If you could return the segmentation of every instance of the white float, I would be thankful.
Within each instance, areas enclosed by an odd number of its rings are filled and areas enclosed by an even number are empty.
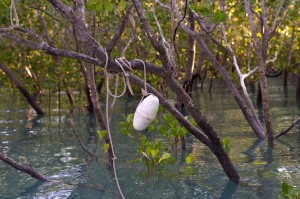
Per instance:
[[[155,95],[151,94],[145,98],[138,106],[135,112],[133,120],[133,126],[135,130],[141,131],[145,130],[151,123],[155,118],[158,110],[159,102],[158,98]]]

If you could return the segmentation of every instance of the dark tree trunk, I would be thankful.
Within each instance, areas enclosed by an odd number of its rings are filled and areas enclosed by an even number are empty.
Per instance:
[[[16,86],[22,93],[25,97],[29,103],[39,115],[44,115],[45,113],[40,106],[35,100],[29,93],[26,88],[25,88],[21,82],[9,68],[5,65],[0,63],[0,67],[7,75]]]
[[[256,97],[257,101],[256,99],[257,103],[257,107],[261,109],[262,107],[262,96],[261,91],[260,82],[258,82],[257,89],[257,99]]]
[[[203,78],[203,80],[200,75],[200,74],[203,67],[204,62],[205,58],[205,52],[201,46],[200,45],[199,53],[199,57],[197,61],[196,69],[193,72],[192,78],[191,87],[194,87],[197,81],[195,80],[199,79],[199,81],[201,84],[201,90],[203,86],[203,81],[205,78],[206,73]]]
[[[185,76],[183,86],[184,90],[188,93],[190,93],[192,90],[192,76],[195,60],[195,52],[196,44],[195,39],[191,36],[189,36],[188,41],[188,50],[189,48],[188,54],[188,58],[185,71]],[[193,14],[191,10],[189,9],[188,13],[189,15],[190,30],[193,31],[195,31],[195,22]]]

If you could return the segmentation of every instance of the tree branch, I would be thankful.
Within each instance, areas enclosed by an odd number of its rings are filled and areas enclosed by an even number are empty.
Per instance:
[[[299,117],[295,120],[294,120],[290,126],[283,130],[279,133],[276,135],[275,134],[275,139],[276,139],[283,135],[287,134],[290,130],[294,128],[296,124],[300,122],[300,117]]]
[[[50,181],[47,178],[38,172],[30,165],[25,165],[18,162],[9,157],[0,151],[0,159],[4,162],[18,170],[28,174],[34,178],[35,178],[41,181],[45,182]]]
[[[117,33],[115,35],[108,45],[106,49],[107,54],[108,54],[109,57],[111,53],[114,48],[117,44],[117,43],[120,39],[122,35],[129,20],[129,17],[131,14],[133,6],[131,5],[126,8],[126,13],[118,27]]]

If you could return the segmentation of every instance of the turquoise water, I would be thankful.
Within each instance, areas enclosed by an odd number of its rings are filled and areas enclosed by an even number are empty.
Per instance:
[[[300,186],[300,126],[298,125],[287,135],[276,141],[273,149],[268,147],[267,143],[256,139],[255,135],[251,130],[234,100],[220,82],[216,81],[213,86],[212,95],[208,95],[206,86],[203,91],[194,92],[193,95],[204,114],[213,125],[222,138],[230,137],[231,143],[231,149],[229,154],[242,179],[240,184],[236,185],[228,181],[217,160],[205,146],[191,136],[187,136],[187,149],[184,153],[179,149],[172,154],[176,159],[175,164],[157,168],[156,173],[151,172],[147,177],[147,165],[132,162],[136,157],[138,133],[134,133],[132,138],[121,133],[119,123],[125,120],[123,116],[134,112],[139,99],[131,100],[124,98],[118,101],[112,114],[111,125],[113,139],[117,156],[117,172],[122,189],[126,198],[133,199],[150,199],[169,198],[180,199],[203,198],[278,198],[281,192],[281,183],[285,181],[295,186]],[[16,160],[26,164],[30,164],[50,179],[52,182],[41,183],[27,175],[17,171],[4,163],[0,161],[0,198],[118,198],[117,188],[112,173],[108,168],[107,156],[103,148],[103,142],[99,143],[97,136],[98,127],[92,116],[78,108],[74,109],[74,120],[76,130],[85,145],[97,154],[97,160],[91,161],[80,147],[70,127],[70,111],[66,108],[62,108],[60,117],[55,100],[50,106],[51,114],[39,118],[21,97],[0,95],[0,150]],[[269,79],[270,106],[273,128],[278,132],[289,125],[294,118],[298,117],[299,113],[295,97],[295,82],[292,80],[286,97],[280,79]],[[185,156],[192,152],[196,160],[192,163],[193,173],[189,175],[186,171]],[[164,139],[154,132],[149,135],[152,139],[161,139],[164,144]]]

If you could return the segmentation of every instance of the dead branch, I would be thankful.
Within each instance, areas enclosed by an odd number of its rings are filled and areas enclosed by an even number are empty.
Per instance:
[[[131,5],[126,8],[126,13],[121,22],[119,26],[118,27],[117,33],[115,35],[108,45],[106,49],[107,54],[110,55],[112,51],[117,44],[117,43],[120,39],[122,35],[129,20],[129,16],[130,17],[133,6]]]
[[[45,176],[41,174],[37,171],[30,165],[28,165],[22,164],[14,160],[6,155],[2,152],[0,150],[0,159],[4,162],[18,170],[28,174],[34,178],[35,178],[41,181],[45,182],[49,181]]]
[[[7,66],[1,63],[0,64],[0,69],[2,69],[11,80],[17,87],[21,92],[27,100],[28,102],[37,113],[37,114],[42,115],[46,114],[45,113],[41,107],[36,101],[33,97],[23,85],[23,84],[15,75]]]
[[[74,120],[73,121],[73,116],[71,116],[70,121],[71,128],[74,134],[77,139],[79,144],[84,151],[93,159],[95,158],[95,154],[89,149],[84,145],[81,139],[77,133],[75,129]]]
[[[283,130],[279,133],[276,135],[275,134],[275,139],[279,138],[281,136],[286,134],[295,127],[296,124],[300,122],[300,117],[299,117],[295,120],[294,120],[290,126]]]

